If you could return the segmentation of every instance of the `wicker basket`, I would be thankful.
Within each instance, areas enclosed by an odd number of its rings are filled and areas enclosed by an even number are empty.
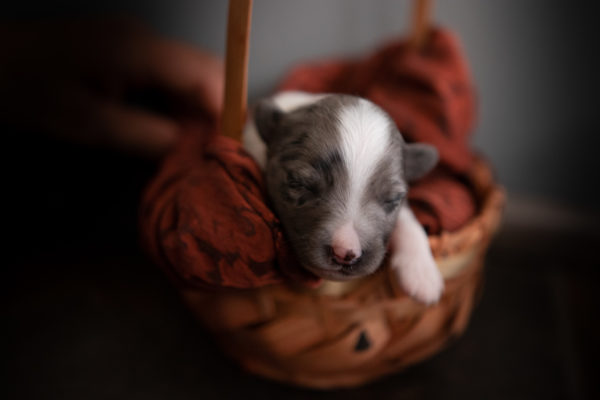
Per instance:
[[[189,306],[222,344],[223,349],[249,371],[277,380],[315,388],[345,387],[358,385],[422,360],[436,352],[464,330],[482,283],[483,259],[491,237],[498,227],[505,197],[502,189],[495,185],[485,161],[477,160],[469,176],[478,198],[480,212],[470,223],[458,231],[430,237],[430,244],[439,267],[446,281],[445,293],[439,303],[432,307],[423,306],[410,298],[394,285],[395,280],[388,276],[389,270],[385,264],[379,272],[364,279],[345,283],[327,282],[316,290],[277,285],[253,290],[222,290],[215,292],[185,291],[182,295]]]
[[[446,281],[443,297],[436,306],[427,307],[414,301],[396,286],[385,264],[376,273],[363,279],[344,283],[325,282],[318,290],[279,285],[250,290],[223,289],[216,291],[183,290],[182,294],[185,301],[203,323],[211,330],[226,352],[249,371],[280,381],[318,388],[355,386],[396,371],[430,356],[464,331],[482,283],[483,259],[490,240],[498,226],[505,198],[503,190],[495,184],[487,164],[478,158],[467,177],[475,192],[479,211],[474,219],[458,231],[429,237],[433,254]],[[225,110],[222,127],[223,134],[239,139],[245,110],[248,38],[251,5],[249,0],[231,0],[229,13]],[[415,15],[415,43],[423,34],[429,1],[419,0]]]

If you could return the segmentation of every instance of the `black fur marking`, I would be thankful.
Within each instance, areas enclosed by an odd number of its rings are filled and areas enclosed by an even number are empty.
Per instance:
[[[281,122],[282,116],[283,114],[280,112],[273,112],[271,117],[274,124],[278,124]]]
[[[308,133],[306,132],[302,132],[293,140],[289,142],[289,145],[294,146],[300,147],[300,146],[304,145],[308,138]]]
[[[279,159],[280,162],[284,164],[301,159],[300,155],[298,152],[294,152],[290,151],[282,155]]]
[[[315,159],[311,161],[311,165],[319,174],[324,180],[329,187],[334,184],[334,178],[335,170],[339,169],[342,165],[343,161],[341,156],[338,151],[332,151],[323,158]]]

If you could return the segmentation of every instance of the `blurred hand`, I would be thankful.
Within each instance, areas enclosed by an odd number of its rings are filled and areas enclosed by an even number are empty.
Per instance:
[[[217,116],[222,103],[223,72],[222,63],[212,55],[184,44],[158,37],[144,27],[130,21],[112,20],[108,21],[84,21],[65,23],[41,23],[0,26],[0,122],[13,126],[22,131],[45,132],[69,140],[90,145],[108,147],[148,156],[158,156],[165,152],[177,138],[179,127],[176,115],[184,112],[187,117]],[[146,106],[157,98],[164,103],[161,110]]]

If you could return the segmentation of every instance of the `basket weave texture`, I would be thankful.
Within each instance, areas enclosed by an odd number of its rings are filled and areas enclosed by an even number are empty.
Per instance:
[[[459,231],[429,237],[431,248],[445,280],[445,291],[439,303],[430,307],[423,306],[410,298],[398,288],[386,264],[375,274],[362,280],[345,283],[326,282],[317,290],[283,285],[273,285],[251,290],[222,290],[216,291],[182,290],[183,299],[221,343],[224,350],[247,370],[272,379],[309,387],[323,388],[356,386],[401,369],[424,359],[436,352],[464,331],[482,283],[484,255],[493,234],[497,229],[505,199],[504,191],[494,184],[489,168],[483,160],[477,159],[467,176],[475,191],[480,207],[477,216]]]

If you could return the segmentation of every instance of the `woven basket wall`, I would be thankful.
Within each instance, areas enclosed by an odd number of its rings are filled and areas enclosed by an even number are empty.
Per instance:
[[[495,184],[486,162],[479,159],[474,164],[468,177],[477,197],[479,208],[477,216],[459,231],[429,237],[430,244],[439,267],[446,281],[443,297],[437,305],[426,307],[412,300],[396,286],[386,264],[376,274],[360,280],[343,283],[327,282],[315,290],[278,285],[255,290],[221,290],[217,292],[187,291],[182,293],[185,301],[215,336],[227,353],[249,371],[273,379],[309,387],[322,388],[355,386],[396,371],[422,360],[438,351],[465,329],[482,283],[483,259],[491,237],[498,227],[505,198],[503,190]]]

